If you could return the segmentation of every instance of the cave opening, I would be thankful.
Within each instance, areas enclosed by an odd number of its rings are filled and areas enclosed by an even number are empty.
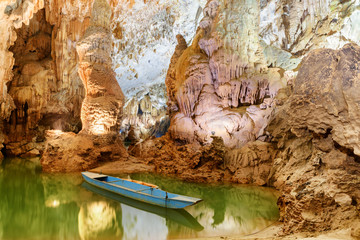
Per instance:
[[[5,141],[4,156],[25,156],[29,151],[37,155],[41,150],[41,144],[45,139],[45,131],[52,129],[77,132],[81,130],[81,123],[80,116],[74,116],[67,106],[74,103],[68,103],[66,97],[67,93],[57,76],[57,64],[55,58],[55,42],[56,32],[53,26],[47,21],[45,9],[42,9],[34,14],[27,25],[23,24],[21,28],[15,30],[17,38],[15,42],[9,49],[13,54],[14,60],[12,80],[7,83],[8,93],[11,97],[15,105],[10,117],[4,124]]]
[[[38,122],[42,115],[41,113],[45,102],[43,98],[46,90],[46,81],[48,76],[52,74],[53,70],[53,61],[51,55],[51,37],[53,28],[45,19],[45,10],[43,9],[37,12],[30,21],[28,25],[23,24],[21,28],[15,30],[17,38],[13,45],[9,49],[13,54],[15,61],[13,67],[13,78],[8,84],[8,92],[14,101],[15,107],[11,114],[9,121],[5,122],[5,132],[6,138],[5,145],[8,145],[7,149],[15,149],[20,141],[31,142],[32,138],[36,136],[41,132],[39,127]],[[14,151],[10,151],[6,150],[7,155],[17,155]]]

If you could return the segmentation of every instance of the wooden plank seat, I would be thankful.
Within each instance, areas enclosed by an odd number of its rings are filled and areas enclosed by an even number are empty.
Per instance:
[[[112,183],[121,181],[125,181],[121,179],[121,180],[108,181],[107,183]]]

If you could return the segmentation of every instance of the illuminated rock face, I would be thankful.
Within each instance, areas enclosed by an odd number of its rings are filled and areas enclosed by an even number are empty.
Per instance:
[[[108,27],[110,23],[111,9],[106,0],[95,0],[94,3],[90,21],[90,25],[87,29],[82,39],[80,39],[77,45],[77,50],[79,57],[79,74],[84,83],[86,94],[81,110],[81,119],[83,124],[83,128],[79,134],[48,131],[44,153],[41,160],[43,171],[50,172],[62,172],[81,171],[96,167],[102,161],[119,160],[127,155],[126,151],[119,137],[120,124],[124,97],[111,68],[111,59],[109,54],[111,51],[111,33]]]
[[[204,17],[200,22],[200,27],[193,41],[192,45],[186,48],[186,43],[179,35],[178,39],[179,43],[176,49],[170,65],[166,81],[172,118],[169,132],[174,139],[190,142],[197,141],[203,143],[211,141],[210,135],[222,136],[227,147],[238,147],[263,135],[262,126],[266,124],[273,106],[273,98],[279,89],[286,86],[286,79],[281,77],[278,69],[267,69],[258,34],[259,28],[259,15],[260,7],[256,1],[233,1],[226,3],[214,0],[208,2],[204,10]],[[266,98],[261,110],[260,106],[246,106],[262,104]]]
[[[166,103],[167,99],[164,81],[169,65],[171,56],[176,45],[176,34],[182,34],[187,42],[191,42],[197,28],[199,22],[202,16],[202,10],[206,3],[206,0],[188,0],[178,1],[170,0],[148,1],[137,0],[133,1],[122,1],[117,4],[113,10],[113,20],[111,24],[111,28],[113,33],[113,67],[116,73],[116,77],[126,97],[121,131],[124,136],[130,135],[127,140],[132,139],[135,141],[144,140],[151,136],[161,136],[166,132],[169,124],[169,119],[167,116],[167,107]],[[145,107],[143,103],[147,103]]]
[[[13,155],[31,156],[38,155],[43,150],[44,130],[53,129],[78,132],[81,128],[80,111],[85,92],[82,82],[78,75],[77,56],[75,49],[75,44],[84,33],[89,21],[85,18],[89,15],[91,1],[78,1],[71,5],[64,2],[52,1],[45,5],[43,1],[1,1],[0,6],[0,32],[3,39],[0,49],[1,62],[7,63],[1,65],[0,87],[1,91],[0,104],[1,111],[0,142],[4,142],[6,146],[6,154]],[[62,10],[68,14],[61,14]]]
[[[83,125],[82,132],[93,135],[102,134],[118,134],[120,129],[120,124],[124,97],[120,87],[116,81],[115,74],[112,69],[112,62],[110,57],[111,47],[111,33],[109,28],[111,19],[111,9],[106,0],[96,0],[94,3],[90,25],[87,29],[82,39],[77,43],[77,51],[79,55],[79,74],[84,84],[86,91],[86,96],[83,103],[81,113],[81,117]]]
[[[0,143],[5,142],[12,154],[18,155],[30,152],[41,152],[42,146],[34,143],[44,138],[32,139],[43,134],[44,129],[60,129],[68,131],[78,131],[80,127],[80,111],[85,90],[78,73],[78,58],[75,45],[83,35],[89,24],[93,1],[82,0],[70,1],[49,1],[37,0],[17,1],[3,0],[0,4],[0,33],[2,40],[0,44],[0,111],[1,125]],[[257,1],[248,1],[228,2],[225,8],[220,1],[209,4],[211,11],[216,10],[221,23],[213,22],[209,16],[200,23],[204,30],[209,23],[212,29],[199,42],[206,56],[212,53],[211,62],[206,63],[220,84],[215,86],[217,94],[228,94],[227,89],[235,84],[227,79],[242,73],[245,65],[257,67],[261,70],[265,61],[266,65],[281,68],[280,76],[284,70],[292,70],[284,74],[296,75],[300,60],[313,49],[325,47],[338,48],[349,42],[359,43],[359,26],[360,12],[357,7],[360,1],[320,1],[310,0],[302,1],[288,0],[284,1],[270,0],[260,2],[260,8],[255,6]],[[176,42],[175,36],[179,33],[183,35],[186,43],[190,45],[195,32],[203,16],[202,11],[206,4],[206,0],[192,1],[173,1],[169,0],[151,1],[109,1],[113,12],[110,28],[112,32],[111,41],[113,70],[126,96],[124,123],[121,129],[127,132],[130,125],[134,126],[140,138],[148,136],[163,124],[167,98],[157,92],[164,91],[164,80]],[[9,87],[29,87],[16,83],[13,70],[16,58],[13,45],[23,37],[16,36],[30,24],[30,28],[37,29],[31,22],[36,21],[33,17],[41,8],[45,10],[44,18],[46,23],[51,25],[51,54],[46,57],[52,60],[41,73],[50,72],[54,83],[40,84],[42,89],[30,92],[20,99],[16,99],[18,95],[9,92]],[[22,123],[11,123],[16,132],[4,133],[10,127],[4,126],[3,121],[10,123],[11,116],[24,111],[23,104],[19,102],[32,102],[32,114],[24,128],[20,130]],[[142,115],[133,112],[143,99],[150,107],[146,109],[146,114]],[[250,88],[248,99],[253,95],[253,81]],[[261,14],[259,23],[253,18],[257,13]],[[232,102],[238,94],[235,90],[230,97]],[[22,140],[6,139],[10,136],[17,136]],[[19,142],[31,140],[31,144],[24,144]],[[28,132],[27,137],[20,136],[22,132]],[[41,42],[33,41],[34,48]],[[10,149],[20,149],[20,144],[23,149],[16,152]],[[39,98],[44,99],[50,97],[38,104]],[[246,36],[255,36],[258,31],[259,38]],[[244,98],[241,104],[248,104]],[[38,129],[31,127],[43,125]],[[245,11],[247,14],[236,14]],[[237,105],[235,100],[231,105]],[[244,86],[250,83],[244,82]]]
[[[204,10],[204,17],[199,24],[200,28],[193,40],[192,45],[185,49],[184,45],[185,41],[180,41],[169,68],[166,81],[169,99],[168,104],[171,111],[171,126],[169,130],[172,138],[182,141],[191,142],[197,141],[203,143],[208,142],[211,134],[222,136],[227,147],[240,147],[247,142],[260,138],[265,138],[263,130],[266,126],[272,110],[276,105],[275,97],[279,89],[283,88],[295,78],[301,60],[311,50],[324,47],[339,48],[348,42],[357,41],[358,32],[357,23],[350,24],[351,20],[358,19],[358,1],[339,2],[319,1],[256,1],[250,0],[225,2],[213,0],[208,2]],[[343,33],[350,37],[342,38]]]
[[[285,224],[284,231],[288,233],[303,230],[320,231],[348,226],[358,229],[360,219],[358,214],[354,214],[360,200],[360,180],[359,176],[360,168],[359,135],[359,116],[360,108],[359,104],[360,78],[360,47],[354,44],[349,44],[338,50],[321,49],[311,52],[303,61],[294,84],[294,92],[285,104],[279,108],[269,126],[268,130],[273,136],[273,142],[280,152],[274,160],[272,173],[269,177],[271,184],[282,190],[283,194],[279,201],[281,217]]]

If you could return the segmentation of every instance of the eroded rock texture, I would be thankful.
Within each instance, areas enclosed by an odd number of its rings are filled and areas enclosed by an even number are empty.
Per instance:
[[[215,137],[210,145],[202,146],[198,143],[186,144],[172,140],[169,135],[137,145],[130,150],[130,154],[145,157],[147,164],[154,164],[156,172],[175,174],[183,179],[202,182],[219,181],[227,181],[272,186],[276,187],[282,194],[278,202],[281,215],[280,220],[284,222],[283,235],[298,232],[314,232],[350,228],[354,237],[358,237],[360,218],[359,212],[360,192],[360,156],[357,150],[359,146],[359,105],[360,47],[354,44],[349,44],[338,50],[324,49],[312,51],[302,62],[298,75],[293,84],[279,91],[274,100],[277,104],[266,129],[267,135],[265,139],[250,142],[238,149],[228,149],[220,137]]]
[[[167,131],[170,124],[170,120],[167,114],[167,109],[166,104],[164,101],[166,93],[165,84],[155,84],[147,90],[138,92],[135,96],[127,101],[124,107],[124,117],[122,122],[120,131],[126,142],[134,144],[139,141],[147,139],[153,136],[158,137],[163,136]]]
[[[278,112],[269,127],[277,147],[280,151],[274,162],[273,169],[272,184],[283,191],[284,195],[279,200],[279,205],[281,209],[281,217],[285,224],[285,233],[301,230],[315,231],[332,229],[351,225],[355,227],[359,220],[360,184],[360,177],[359,127],[358,118],[360,107],[359,102],[360,80],[359,76],[360,47],[354,44],[349,44],[338,50],[317,50],[310,53],[304,60],[294,85],[295,92]]]
[[[169,99],[168,104],[171,111],[171,125],[169,131],[173,138],[181,141],[206,143],[211,141],[210,135],[222,136],[227,147],[238,147],[263,135],[263,128],[271,112],[274,103],[273,98],[279,89],[286,86],[286,80],[280,73],[280,69],[276,68],[267,69],[266,63],[258,34],[259,28],[259,16],[260,6],[257,1],[234,1],[226,2],[214,0],[208,2],[204,10],[204,18],[199,22],[200,27],[191,46],[187,47],[185,40],[178,36],[178,45],[172,58],[166,80]]]
[[[82,82],[77,73],[77,55],[75,49],[75,44],[84,33],[89,21],[87,18],[90,12],[91,1],[75,1],[73,5],[65,2],[51,1],[46,4],[42,1],[1,1],[1,35],[4,40],[0,48],[3,63],[1,67],[3,73],[0,77],[1,95],[0,101],[1,107],[1,133],[0,142],[5,142],[6,153],[10,155],[35,156],[43,151],[44,130],[53,129],[78,132],[81,128],[80,113],[81,106],[85,93]]]
[[[80,64],[79,69],[79,74],[84,84],[86,91],[86,96],[83,102],[81,113],[81,117],[83,125],[82,132],[95,135],[102,134],[118,134],[120,129],[120,125],[124,96],[116,80],[115,75],[112,69],[112,62],[110,57],[111,47],[111,34],[110,30],[111,8],[105,0],[97,0],[94,3],[90,26],[87,29],[82,39],[78,42],[77,49]]]
[[[79,41],[77,45],[77,49],[79,57],[79,74],[84,84],[86,91],[86,95],[82,105],[81,111],[82,129],[78,135],[67,133],[48,132],[45,151],[41,161],[44,171],[50,172],[59,171],[80,171],[94,167],[102,161],[118,160],[122,157],[127,156],[126,152],[119,137],[120,124],[124,97],[120,87],[117,82],[111,67],[112,63],[110,56],[111,38],[111,33],[109,28],[111,16],[111,10],[110,6],[106,0],[95,0],[94,3],[89,26],[84,35]]]
[[[342,228],[352,228],[354,237],[358,236],[360,217],[359,213],[360,161],[358,149],[359,145],[358,137],[359,131],[358,117],[359,111],[359,95],[354,93],[359,91],[359,73],[360,47],[354,44],[349,44],[338,50],[323,49],[311,52],[303,61],[297,77],[294,83],[294,92],[282,106],[278,106],[266,130],[270,133],[272,138],[271,143],[254,142],[248,144],[237,153],[233,150],[228,152],[226,158],[226,167],[233,172],[233,180],[244,182],[256,182],[260,180],[269,185],[274,186],[283,193],[278,202],[280,209],[281,219],[284,223],[283,233],[287,234],[302,231],[314,232]]]
[[[126,97],[126,101],[124,107],[123,121],[121,129],[123,135],[127,141],[131,139],[134,142],[144,140],[152,136],[157,137],[163,135],[167,130],[169,123],[169,119],[167,116],[167,107],[166,103],[167,99],[164,81],[170,61],[170,59],[176,45],[176,34],[182,34],[187,42],[191,42],[197,28],[199,21],[202,16],[202,10],[207,0],[188,0],[178,1],[170,0],[148,1],[135,0],[137,1],[120,1],[114,9],[113,19],[111,26],[113,33],[113,46],[114,52],[112,55],[115,72],[120,85]],[[145,107],[143,103],[147,103]]]
[[[8,85],[8,92],[15,104],[15,109],[11,112],[11,116],[4,124],[6,139],[5,137],[6,153],[9,155],[38,155],[42,148],[41,142],[44,140],[44,131],[47,129],[57,129],[67,131],[73,131],[78,132],[81,128],[80,115],[80,108],[83,96],[82,83],[73,79],[75,81],[64,81],[57,76],[56,61],[53,60],[53,56],[56,56],[52,37],[53,31],[53,26],[46,21],[45,9],[38,11],[29,22],[29,25],[24,25],[16,31],[17,39],[14,44],[10,49],[14,54],[15,62],[13,68],[13,76],[12,80]]]

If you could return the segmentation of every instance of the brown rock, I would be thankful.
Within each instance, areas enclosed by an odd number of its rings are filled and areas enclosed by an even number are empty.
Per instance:
[[[263,185],[267,184],[270,173],[272,166],[272,162],[274,157],[276,153],[271,144],[259,141],[255,141],[247,144],[243,148],[231,150],[226,153],[225,158],[224,166],[228,169],[233,173],[232,181],[237,182],[244,184],[252,184]]]
[[[360,239],[360,221],[357,221],[353,223],[353,226],[351,230],[351,236],[355,238],[356,239]]]
[[[335,202],[342,206],[350,206],[352,202],[352,198],[348,195],[343,193],[338,193],[340,194],[336,194],[334,197]]]
[[[347,156],[346,154],[336,150],[332,150],[331,152],[325,155],[322,159],[322,161],[328,168],[333,169],[341,168],[343,167],[345,162],[346,162]]]
[[[360,91],[359,80],[359,69],[355,66],[359,63],[360,49],[357,45],[347,45],[339,50],[318,50],[311,53],[303,60],[299,73],[294,83],[294,93],[276,112],[267,129],[273,136],[272,140],[280,150],[274,163],[270,180],[283,194],[278,203],[280,209],[281,219],[284,223],[283,230],[285,234],[302,231],[321,231],[349,227],[355,221],[359,220],[358,209],[360,180],[359,176],[360,170],[359,157],[357,151],[360,142],[353,140],[357,137],[359,106],[359,95],[354,93]]]
[[[76,172],[88,170],[97,167],[100,163],[105,162],[122,159],[127,157],[126,151],[123,146],[122,142],[116,136],[110,143],[108,137],[100,137],[82,134],[66,133],[54,130],[56,131],[47,131],[47,139],[44,152],[41,161],[42,167],[44,172]]]
[[[295,91],[292,97],[291,106],[294,110],[290,112],[292,121],[293,128],[302,128],[306,127],[313,132],[321,134],[331,131],[333,140],[340,145],[346,148],[352,149],[356,155],[360,156],[360,144],[358,140],[359,137],[355,129],[360,125],[359,106],[360,97],[356,90],[360,88],[359,81],[360,68],[358,67],[360,59],[360,47],[354,44],[349,44],[337,51],[328,49],[322,50],[317,50],[308,55],[303,62],[295,82]],[[307,114],[302,114],[306,107]]]
[[[79,56],[79,74],[84,83],[86,94],[81,110],[82,130],[78,136],[72,133],[50,132],[47,137],[46,146],[41,162],[45,172],[60,172],[81,171],[96,167],[101,162],[116,160],[127,157],[126,151],[120,139],[119,131],[124,97],[120,87],[115,79],[115,75],[111,67],[111,59],[109,54],[111,45],[110,41],[111,35],[109,29],[111,10],[106,0],[95,0],[91,18],[91,23],[82,39],[78,42],[77,49]]]

